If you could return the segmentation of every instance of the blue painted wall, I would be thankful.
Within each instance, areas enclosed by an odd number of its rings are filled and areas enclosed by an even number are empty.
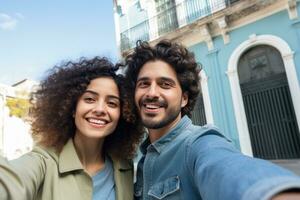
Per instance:
[[[205,72],[208,77],[208,84],[214,120],[215,124],[223,131],[225,135],[232,139],[236,146],[239,147],[239,142],[235,118],[229,82],[226,72],[228,69],[228,62],[232,53],[240,44],[249,39],[249,36],[253,34],[259,35],[263,35],[267,34],[277,36],[287,42],[291,49],[295,52],[294,56],[298,79],[300,79],[300,57],[299,53],[300,47],[300,20],[290,20],[288,14],[287,10],[285,10],[249,24],[229,32],[230,42],[226,45],[225,45],[221,36],[213,38],[214,47],[214,51],[208,51],[207,47],[205,43],[200,43],[190,47],[190,48],[195,54],[196,58],[203,66]],[[300,7],[298,3],[298,12],[300,15]]]

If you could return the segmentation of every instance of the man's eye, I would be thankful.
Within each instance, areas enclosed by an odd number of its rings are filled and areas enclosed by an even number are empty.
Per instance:
[[[172,87],[172,84],[168,82],[162,82],[161,85],[162,88],[167,88],[165,89]]]
[[[137,86],[141,88],[144,88],[148,86],[150,84],[147,82],[139,82]]]

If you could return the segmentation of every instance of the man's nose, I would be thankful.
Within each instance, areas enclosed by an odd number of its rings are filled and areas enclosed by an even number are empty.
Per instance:
[[[148,90],[147,92],[147,96],[150,97],[157,97],[159,94],[159,89],[157,85],[155,84],[151,84],[151,85]]]

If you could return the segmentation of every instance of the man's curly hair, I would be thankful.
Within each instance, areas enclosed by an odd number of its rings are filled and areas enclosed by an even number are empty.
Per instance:
[[[183,92],[188,94],[188,102],[186,106],[181,109],[182,116],[186,115],[190,117],[192,111],[194,107],[200,90],[199,83],[199,77],[200,67],[195,60],[193,53],[188,51],[185,47],[177,43],[173,43],[167,40],[162,40],[153,47],[150,46],[148,42],[142,41],[137,41],[137,44],[133,52],[126,57],[124,65],[127,67],[126,73],[125,71],[127,81],[130,86],[130,92],[133,97],[134,95],[135,86],[139,72],[142,67],[146,62],[151,61],[159,60],[163,61],[167,63],[176,71],[177,77],[180,83],[181,88]]]
[[[117,69],[112,63],[105,58],[95,57],[91,59],[82,58],[77,62],[63,62],[60,66],[56,66],[49,71],[49,75],[42,81],[38,90],[32,94],[31,98],[34,104],[31,113],[33,118],[32,127],[32,133],[35,140],[38,144],[47,147],[53,147],[58,151],[60,151],[69,138],[73,138],[76,130],[75,121],[73,115],[75,111],[77,102],[79,98],[85,91],[91,80],[101,77],[111,77],[116,83],[119,89],[121,106],[120,118],[116,130],[111,134],[105,138],[104,145],[104,151],[115,155],[116,157],[128,159],[133,157],[137,146],[142,136],[142,128],[137,121],[133,120],[129,114],[131,109],[128,102],[128,96],[125,92],[124,81],[124,77],[115,73]]]

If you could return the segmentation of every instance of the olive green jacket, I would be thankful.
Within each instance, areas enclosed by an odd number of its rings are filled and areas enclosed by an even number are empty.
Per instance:
[[[0,157],[0,200],[29,200],[33,199],[42,200],[91,200],[93,187],[92,178],[84,171],[81,163],[76,153],[72,139],[70,139],[59,154],[55,153],[55,151],[51,149],[46,149],[35,147],[32,151],[17,159],[12,161],[8,161]],[[112,157],[114,172],[116,195],[116,200],[133,200],[133,166],[131,162],[117,160]]]

